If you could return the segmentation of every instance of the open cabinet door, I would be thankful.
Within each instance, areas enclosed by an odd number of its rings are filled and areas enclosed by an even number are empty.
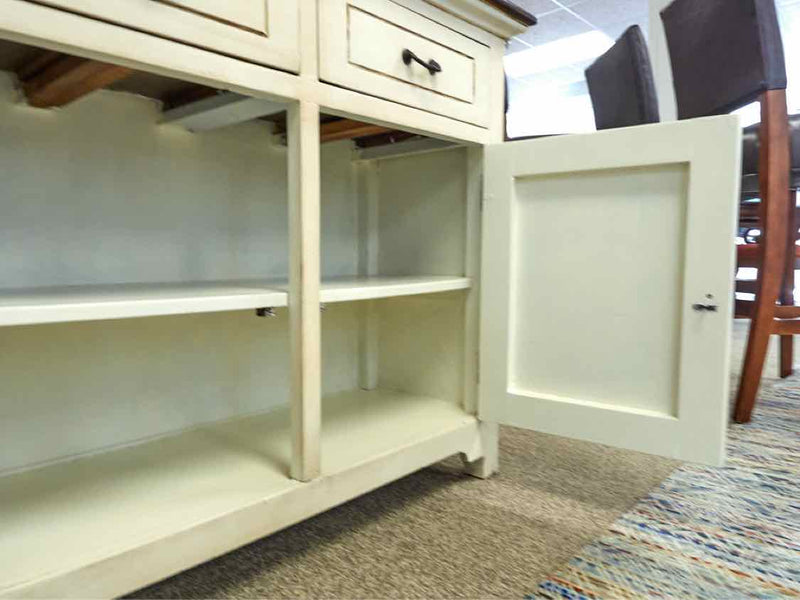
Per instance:
[[[484,420],[690,461],[719,465],[724,461],[730,381],[729,361],[742,133],[736,116],[735,115],[497,144],[486,149],[481,314],[480,417]]]

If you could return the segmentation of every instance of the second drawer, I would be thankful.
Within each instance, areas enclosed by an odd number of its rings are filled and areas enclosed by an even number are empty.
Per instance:
[[[439,23],[388,0],[326,0],[320,4],[320,75],[323,80],[372,95],[486,127],[489,122],[489,85],[478,85],[488,80],[490,48]]]

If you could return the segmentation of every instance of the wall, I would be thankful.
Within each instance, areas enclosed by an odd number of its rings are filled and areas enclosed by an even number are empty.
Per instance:
[[[671,121],[677,119],[677,111],[674,93],[671,69],[665,35],[659,12],[673,1],[671,0],[649,0],[649,30],[648,43],[654,72],[654,76],[660,111],[662,121]]]
[[[466,201],[466,150],[461,148],[379,161],[378,260],[378,273],[390,275],[464,275]]]

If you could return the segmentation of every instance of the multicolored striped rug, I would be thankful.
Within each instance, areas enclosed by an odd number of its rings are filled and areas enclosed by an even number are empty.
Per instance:
[[[692,598],[715,599],[750,598],[800,598],[800,376],[785,381],[764,383],[752,424],[732,426],[729,433],[728,462],[725,468],[709,468],[687,465],[680,467],[653,492],[613,525],[608,534],[584,549],[564,569],[545,580],[530,598],[553,599],[577,599]]]

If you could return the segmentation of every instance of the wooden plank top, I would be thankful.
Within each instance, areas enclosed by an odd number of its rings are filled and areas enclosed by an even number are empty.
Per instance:
[[[515,20],[527,26],[531,26],[537,24],[537,18],[526,10],[514,3],[508,0],[482,0],[486,3],[501,11]]]

